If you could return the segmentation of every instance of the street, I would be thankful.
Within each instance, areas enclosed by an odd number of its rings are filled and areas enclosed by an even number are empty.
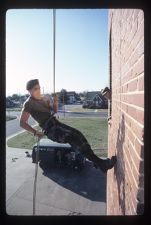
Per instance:
[[[6,122],[6,137],[8,137],[16,133],[24,130],[24,129],[20,127],[19,122],[19,120],[20,112],[16,111],[18,112],[13,111],[11,112],[10,113],[10,117],[11,115],[13,116],[17,116],[17,118]],[[30,125],[35,125],[36,123],[33,118],[30,117],[29,122]]]

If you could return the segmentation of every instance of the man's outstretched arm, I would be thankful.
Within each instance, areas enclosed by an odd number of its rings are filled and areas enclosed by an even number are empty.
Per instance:
[[[39,138],[41,138],[45,135],[41,132],[40,132],[33,128],[28,124],[28,120],[30,116],[31,115],[27,112],[26,111],[22,111],[20,118],[20,126],[31,133],[38,137]]]

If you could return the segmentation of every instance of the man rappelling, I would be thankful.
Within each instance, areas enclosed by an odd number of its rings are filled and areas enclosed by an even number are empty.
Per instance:
[[[29,80],[26,85],[26,89],[28,90],[30,95],[26,101],[24,102],[23,107],[21,114],[20,121],[20,126],[34,135],[40,139],[45,135],[50,139],[56,142],[63,143],[68,143],[72,146],[76,146],[85,157],[94,163],[95,166],[99,168],[105,173],[115,165],[116,161],[116,156],[110,157],[112,158],[102,159],[95,155],[90,145],[84,135],[80,131],[57,120],[54,114],[57,113],[57,97],[55,94],[53,100],[48,98],[45,96],[41,95],[41,91],[39,82],[38,78],[33,80]],[[42,132],[38,131],[29,125],[28,122],[30,115],[36,120],[41,128],[42,128]]]

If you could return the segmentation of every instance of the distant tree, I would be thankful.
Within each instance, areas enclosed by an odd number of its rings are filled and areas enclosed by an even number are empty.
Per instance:
[[[61,103],[67,104],[68,98],[67,94],[67,90],[65,89],[61,89],[59,97]]]
[[[12,96],[7,96],[6,98],[11,100],[12,98]]]
[[[79,92],[79,96],[82,97],[83,97],[83,92]]]
[[[18,101],[20,98],[21,97],[17,94],[13,94],[11,99],[15,101]]]
[[[86,97],[87,96],[87,92],[89,91],[83,91],[83,97]]]
[[[76,100],[79,101],[81,100],[80,95],[81,94],[77,93],[75,95]]]

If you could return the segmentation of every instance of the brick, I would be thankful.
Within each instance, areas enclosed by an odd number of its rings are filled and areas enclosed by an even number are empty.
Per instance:
[[[138,79],[136,79],[128,83],[128,90],[129,92],[134,91],[138,90],[137,89]]]
[[[143,128],[139,126],[136,122],[130,119],[131,123],[131,129],[134,134],[135,132],[136,137],[140,140],[142,140],[143,132]]]
[[[134,53],[130,56],[129,61],[131,68],[133,66],[144,53],[144,39],[142,39],[142,41],[141,39],[139,43],[133,52]]]
[[[142,124],[144,124],[144,111],[140,110],[139,110],[136,108],[132,106],[128,105],[127,108],[128,108],[127,113],[137,121]]]
[[[144,111],[140,110],[136,110],[136,119],[139,123],[144,124]]]
[[[127,187],[129,194],[130,201],[132,201],[134,206],[138,207],[137,206],[137,202],[138,204],[137,197],[137,190],[138,190],[135,185],[134,182],[131,171],[128,165],[129,164],[126,164],[125,179],[127,183]]]
[[[138,9],[124,9],[120,10],[116,9],[112,9],[112,13],[113,17],[111,23],[112,21],[112,124],[109,128],[108,147],[108,155],[111,156],[116,152],[118,159],[116,167],[108,172],[107,177],[108,182],[107,186],[107,213],[111,215],[135,215],[139,212],[141,212],[143,199],[144,199],[142,188],[144,185],[144,147],[141,141],[143,141],[144,109],[144,38],[143,40],[144,32],[144,20],[142,11]]]
[[[128,105],[127,108],[128,106],[128,114],[134,118],[136,118],[136,113],[137,109],[134,107]]]
[[[126,84],[131,78],[132,80],[132,72],[133,72],[131,68],[130,70],[126,71],[124,71],[126,72],[122,74],[124,74],[121,80],[121,84],[124,85],[124,84],[128,85]]]
[[[144,158],[144,145],[143,144],[139,144],[141,143],[137,140],[139,139],[137,137],[134,142],[135,149],[137,150],[138,155],[142,158]]]
[[[133,179],[130,168],[129,167],[127,164],[126,162],[126,164],[125,179],[127,183],[125,184],[127,184],[125,189],[127,189],[128,194],[129,192],[129,197],[127,195],[126,198],[130,198],[129,199],[130,203],[133,202],[133,204],[135,207],[136,208],[138,203],[137,198],[137,190],[138,190],[135,185]]]
[[[139,91],[143,91],[144,89],[144,76],[140,76],[142,77],[139,77],[138,82],[138,89]]]
[[[131,45],[131,42],[127,40],[126,44],[127,42],[127,48],[124,54],[125,54],[125,62],[128,62],[128,60],[130,57],[133,51],[133,45]]]
[[[123,109],[126,113],[127,111],[127,105],[122,103],[121,105],[122,111]]]
[[[143,23],[139,26],[141,27],[138,27],[137,31],[134,36],[134,37],[131,41],[131,46],[132,44],[133,48],[134,51],[139,42],[144,36],[144,23]]]
[[[135,133],[136,137],[138,137],[139,140],[142,140],[143,132],[143,128],[141,127],[137,124],[136,124],[134,120],[131,120],[131,128],[134,133]]]
[[[132,73],[132,78],[134,78],[138,76],[139,75],[144,72],[144,55],[142,55],[141,59],[138,61],[137,62],[134,66],[133,64]]]
[[[135,132],[133,132],[132,127],[132,121],[126,114],[125,116],[125,123],[128,127],[127,128],[128,133],[127,131],[128,137],[131,139],[129,140],[134,139],[135,139],[135,134],[134,136]]]
[[[136,181],[138,181],[139,177],[139,176],[136,170],[132,161],[132,158],[130,152],[128,148],[126,148],[127,150],[125,152],[125,162],[128,158],[128,162],[126,163],[125,164],[126,169],[127,167],[128,176],[130,180],[131,189],[133,189],[133,192],[136,193],[138,189],[138,184],[136,187]]]
[[[126,102],[126,94],[122,94],[121,97],[121,102]]]
[[[137,169],[139,173],[144,173],[144,160],[140,160],[137,155],[135,151],[137,150],[134,150],[134,148],[131,143],[130,141],[129,143],[129,151],[131,152],[131,156],[135,165],[135,166]]]
[[[130,104],[131,104],[144,108],[144,95],[142,92],[141,94],[137,93],[139,94],[135,94],[127,95],[126,98],[126,102]]]

